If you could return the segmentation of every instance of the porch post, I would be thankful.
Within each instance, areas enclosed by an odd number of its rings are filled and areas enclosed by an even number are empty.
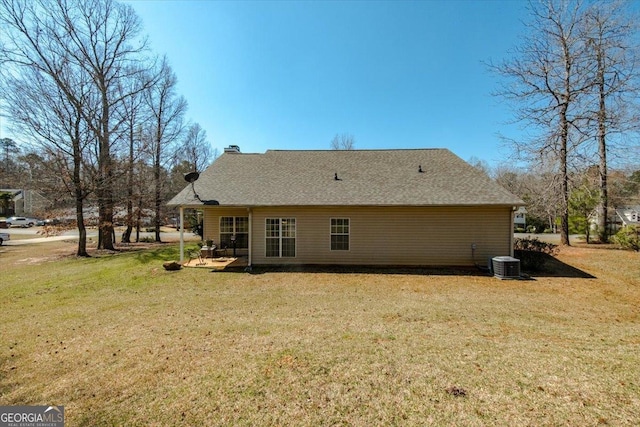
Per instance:
[[[183,206],[180,206],[179,210],[180,214],[180,219],[179,223],[180,231],[179,236],[180,234],[180,263],[184,263],[184,210]]]

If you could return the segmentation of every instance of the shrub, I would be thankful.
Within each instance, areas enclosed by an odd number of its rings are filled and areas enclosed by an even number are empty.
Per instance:
[[[631,249],[635,251],[640,251],[640,227],[636,226],[625,226],[618,231],[615,236],[612,237],[612,241],[619,246],[624,249]]]
[[[536,271],[542,270],[548,258],[557,255],[558,251],[558,246],[551,243],[543,242],[535,238],[516,238],[514,241],[514,256],[519,259],[521,264],[521,268],[525,270]]]
[[[527,228],[528,232],[535,233],[541,233],[548,225],[547,221],[544,220],[533,215],[527,215]]]
[[[525,231],[525,229],[520,227],[514,229],[515,233],[524,233]]]
[[[558,246],[554,244],[540,241],[538,238],[515,238],[514,241],[514,249],[517,250],[531,251],[545,253],[549,255],[554,256],[558,253]]]

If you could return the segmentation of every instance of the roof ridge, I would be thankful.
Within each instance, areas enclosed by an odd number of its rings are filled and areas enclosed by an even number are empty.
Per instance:
[[[418,148],[396,149],[392,148],[372,149],[360,149],[346,150],[324,149],[269,149],[264,153],[271,152],[344,152],[369,152],[392,151],[400,151],[404,152],[409,151],[451,151],[447,148],[439,147],[431,147],[427,148]]]

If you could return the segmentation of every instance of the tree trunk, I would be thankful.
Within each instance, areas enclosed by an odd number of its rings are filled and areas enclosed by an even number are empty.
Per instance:
[[[104,84],[102,84],[102,103],[101,132],[99,139],[99,172],[100,176],[99,183],[100,187],[99,192],[99,249],[115,250],[113,239],[114,232],[113,221],[113,210],[114,204],[112,188],[112,160],[110,152],[109,110],[108,97]]]
[[[162,204],[161,193],[161,178],[160,174],[161,170],[162,139],[161,134],[162,124],[159,119],[157,126],[156,149],[154,167],[155,200],[154,202],[155,214],[155,242],[161,242],[160,232],[161,218],[161,208]]]
[[[590,244],[590,227],[588,214],[586,215],[585,216],[586,229],[585,231],[586,243],[589,244]]]
[[[606,105],[605,82],[603,64],[602,52],[599,50],[597,55],[598,69],[599,109],[598,112],[598,142],[599,164],[598,168],[599,176],[599,194],[600,202],[597,208],[598,218],[598,238],[601,243],[606,243],[608,239],[607,221],[608,209],[607,166],[606,134],[607,130],[606,125],[607,114]]]
[[[82,188],[82,183],[80,174],[81,158],[79,151],[79,144],[74,141],[74,165],[73,178],[75,197],[77,226],[79,234],[77,253],[76,253],[78,257],[89,257],[86,247],[86,230],[84,222],[83,209],[83,200],[84,200]]]
[[[76,214],[77,224],[79,235],[77,253],[76,255],[79,257],[89,257],[86,247],[86,236],[87,238],[86,228],[84,223],[83,210],[83,205],[82,200],[76,200]]]
[[[560,162],[561,184],[561,204],[560,208],[561,220],[561,225],[560,236],[562,245],[570,246],[569,234],[569,193],[567,159],[567,149],[569,134],[569,126],[567,118],[568,100],[561,105],[560,114],[560,126],[561,130],[560,141]]]
[[[133,227],[133,198],[134,194],[133,189],[134,161],[134,137],[135,137],[133,125],[129,125],[129,154],[127,174],[127,210],[126,229],[122,237],[122,243],[130,243],[131,235]]]
[[[128,224],[122,236],[122,243],[131,243],[131,235],[133,230],[133,226]]]
[[[135,230],[136,228],[136,237],[135,239],[136,243],[140,242],[140,233],[141,223],[142,209],[143,203],[142,198],[141,196],[138,200],[138,205],[136,213]]]

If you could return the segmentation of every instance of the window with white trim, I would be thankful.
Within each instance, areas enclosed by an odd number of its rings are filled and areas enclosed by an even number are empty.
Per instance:
[[[296,257],[296,218],[266,218],[265,224],[266,250],[265,257]]]
[[[232,236],[236,236],[236,248],[241,249],[248,249],[248,233],[249,235],[248,217],[220,217],[220,230],[219,228],[220,238],[219,242],[221,246],[225,245],[230,248],[233,247],[232,240]]]
[[[350,220],[347,218],[331,218],[330,229],[331,251],[349,251],[350,231]]]

